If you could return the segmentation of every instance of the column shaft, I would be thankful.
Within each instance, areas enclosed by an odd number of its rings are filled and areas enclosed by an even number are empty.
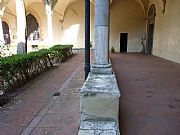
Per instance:
[[[96,0],[95,3],[95,27],[94,25],[95,33],[94,39],[95,45],[95,51],[94,64],[97,65],[108,65],[109,63],[108,59],[109,45],[109,2],[110,4],[109,0]]]
[[[17,41],[18,45],[17,49],[17,53],[25,53],[25,36],[26,20],[25,9],[24,5],[24,1],[22,0],[16,0],[16,7],[17,23]]]
[[[51,7],[48,5],[46,5],[46,9],[47,19],[47,39],[48,43],[52,43],[53,41],[53,33],[52,20],[52,14]]]

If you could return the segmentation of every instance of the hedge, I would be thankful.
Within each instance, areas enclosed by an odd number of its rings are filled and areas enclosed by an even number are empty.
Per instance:
[[[70,55],[72,54],[72,45],[56,45],[48,49],[43,49],[35,52],[31,52],[27,54],[23,54],[15,55],[7,57],[1,57],[0,60],[0,91],[2,91],[4,92],[10,88],[18,86],[26,82],[30,79],[35,77],[38,74],[44,71],[53,66],[54,66],[54,64],[58,63],[64,60]]]

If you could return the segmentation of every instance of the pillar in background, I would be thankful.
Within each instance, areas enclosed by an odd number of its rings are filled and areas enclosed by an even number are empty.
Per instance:
[[[43,0],[44,5],[45,7],[47,18],[47,41],[48,43],[52,43],[53,41],[53,34],[52,19],[52,12],[55,6],[58,1],[59,0]]]
[[[109,64],[109,17],[110,13],[109,12],[110,4],[110,0],[96,0],[95,3],[95,21],[94,32],[95,30],[94,41],[95,46],[94,51],[94,63],[92,66],[92,73],[107,74],[112,74],[112,71],[111,64]]]
[[[47,5],[46,4],[46,8],[47,22],[47,39],[48,43],[52,43],[53,41],[53,34],[52,21],[52,11],[51,6]]]
[[[15,0],[16,2],[16,7],[17,23],[17,44],[18,42],[17,49],[17,54],[20,54],[25,53],[25,34],[26,24],[26,20],[24,0]]]

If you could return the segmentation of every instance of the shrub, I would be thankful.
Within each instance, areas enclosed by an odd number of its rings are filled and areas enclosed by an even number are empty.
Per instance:
[[[4,57],[0,58],[0,90],[5,92],[7,90],[10,88],[18,86],[24,83],[28,80],[32,78],[38,74],[44,71],[53,66],[54,63],[60,62],[68,57],[68,56],[72,54],[72,45],[56,45],[49,49],[43,49],[35,52],[31,52],[27,54],[20,54],[7,57]],[[54,61],[54,59],[60,59],[60,61]]]

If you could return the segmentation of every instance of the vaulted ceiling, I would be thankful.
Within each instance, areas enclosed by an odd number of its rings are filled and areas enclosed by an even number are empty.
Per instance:
[[[60,18],[60,20],[63,20],[63,18],[67,8],[68,8],[68,6],[75,2],[79,1],[77,0],[58,0],[57,4],[55,6],[54,10],[59,14]],[[144,14],[148,14],[147,13],[149,2],[149,0],[133,0],[135,1],[140,4],[140,5],[144,12]],[[43,0],[24,0],[25,2],[25,6],[27,7],[35,3],[42,3],[43,5]],[[15,0],[10,0],[9,4],[7,5],[8,9],[11,9],[11,13],[12,11],[15,15]],[[93,4],[95,0],[91,0],[91,1]],[[112,2],[117,0],[111,0],[111,3],[114,3]],[[163,0],[159,0],[157,1],[161,1]]]

